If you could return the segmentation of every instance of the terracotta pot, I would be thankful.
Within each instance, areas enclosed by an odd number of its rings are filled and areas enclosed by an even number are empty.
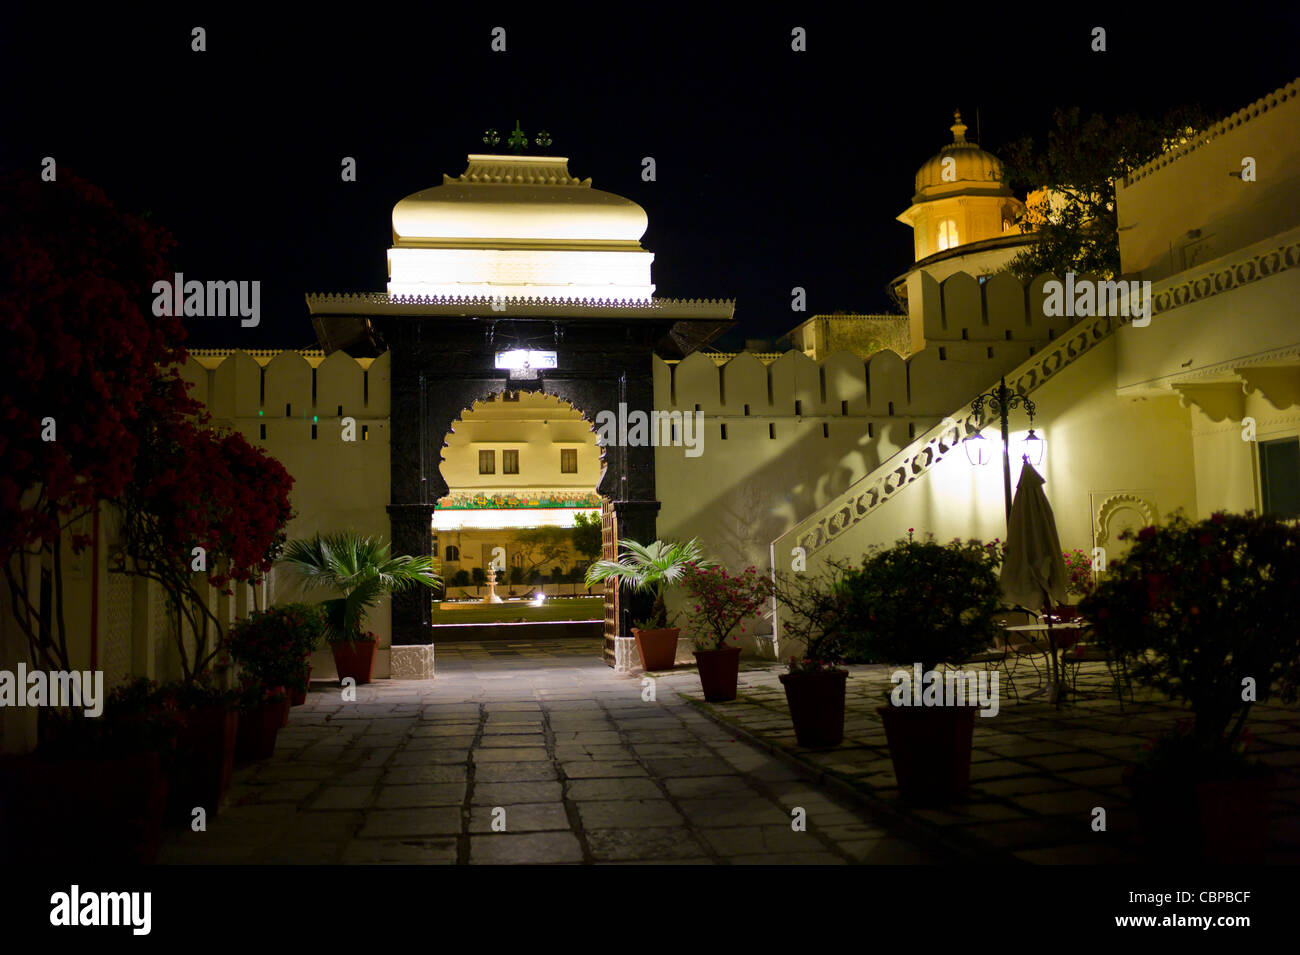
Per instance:
[[[969,787],[973,729],[977,708],[970,706],[883,706],[876,709],[883,722],[901,797],[906,802],[920,806],[943,806],[963,796]]]
[[[369,684],[372,678],[377,641],[358,641],[352,642],[342,641],[331,644],[340,683],[343,679],[351,677],[359,685]]]
[[[54,859],[76,859],[79,864],[112,867],[154,863],[161,843],[168,782],[156,752],[145,752],[115,758],[44,761],[37,754],[0,759],[0,855],[6,862],[47,865]]]
[[[290,703],[286,699],[280,702],[270,703],[241,711],[238,724],[236,758],[241,761],[269,759],[273,756],[278,734],[287,719]]]
[[[1132,792],[1145,852],[1164,861],[1226,864],[1261,863],[1268,843],[1269,810],[1277,779],[1275,771],[1255,777],[1194,782],[1155,777],[1128,767],[1122,777]]]
[[[694,652],[705,699],[710,702],[730,701],[736,699],[738,676],[738,670],[741,651],[740,647],[724,647],[724,648]]]
[[[634,628],[632,632],[645,670],[671,670],[675,664],[680,628],[642,630]]]
[[[234,761],[239,717],[238,711],[223,706],[181,711],[177,758],[171,776],[171,793],[168,804],[168,815],[175,819],[189,819],[194,808],[203,807],[209,816],[216,815],[229,784]]]
[[[784,688],[797,740],[800,746],[807,748],[823,748],[838,745],[843,739],[847,671],[841,670],[782,673],[779,678]]]
[[[306,669],[306,676],[303,689],[300,690],[296,689],[291,692],[291,706],[299,706],[305,704],[309,690],[312,669],[309,664]]]

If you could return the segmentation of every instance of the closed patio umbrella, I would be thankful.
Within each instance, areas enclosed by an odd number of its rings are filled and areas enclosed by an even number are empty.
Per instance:
[[[1044,479],[1026,460],[1023,467],[1011,510],[1004,560],[1000,578],[1003,591],[1009,603],[1030,608],[1046,606],[1048,610],[1066,599],[1067,574],[1053,512],[1043,490]],[[1059,693],[1055,647],[1049,614],[1048,618],[1048,637],[1052,652],[1053,697]]]

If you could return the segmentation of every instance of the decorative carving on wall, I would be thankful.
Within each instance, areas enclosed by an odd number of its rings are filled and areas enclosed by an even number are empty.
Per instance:
[[[1300,241],[1256,254],[1222,267],[1213,273],[1189,278],[1153,294],[1152,313],[1158,314],[1218,295],[1300,265]]]
[[[1216,383],[1200,383],[1180,382],[1173,385],[1174,390],[1180,395],[1183,406],[1194,405],[1213,421],[1219,422],[1229,419],[1240,422],[1244,414],[1244,394],[1240,382]]]
[[[1268,402],[1281,411],[1300,404],[1300,366],[1248,366],[1234,369],[1235,374],[1242,380],[1248,393],[1256,391],[1260,392]]]
[[[1126,492],[1112,495],[1104,499],[1098,507],[1095,517],[1095,541],[1097,546],[1104,546],[1116,538],[1111,533],[1111,526],[1117,515],[1125,511],[1135,511],[1139,516],[1144,527],[1158,523],[1158,512],[1154,502],[1146,497],[1135,493]]]

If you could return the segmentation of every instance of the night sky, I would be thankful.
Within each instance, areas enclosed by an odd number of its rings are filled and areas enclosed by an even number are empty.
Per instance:
[[[394,202],[462,171],[486,128],[550,131],[551,154],[569,156],[571,173],[642,204],[651,223],[642,243],[656,255],[653,272],[658,296],[736,298],[739,337],[777,337],[807,316],[790,312],[790,287],[805,286],[810,311],[887,312],[886,285],[911,264],[911,232],[894,218],[910,204],[915,169],[949,140],[954,107],[986,149],[1047,129],[1053,107],[1157,116],[1177,105],[1196,105],[1221,117],[1300,76],[1300,8],[1224,5],[1205,15],[1183,6],[1135,15],[1127,5],[1014,19],[1005,4],[975,5],[988,27],[945,16],[936,5],[895,6],[889,15],[924,18],[890,23],[865,4],[855,19],[806,14],[801,6],[706,21],[694,9],[620,3],[601,15],[561,3],[527,15],[349,4],[348,15],[320,6],[286,20],[190,12],[163,16],[45,13],[6,23],[0,43],[5,89],[0,165],[38,173],[43,155],[101,187],[125,210],[148,215],[176,235],[175,266],[190,278],[262,280],[262,324],[253,330],[227,319],[194,320],[190,344],[301,348],[315,344],[303,294],[384,290]],[[1090,32],[1095,25],[1108,28],[1108,53],[1090,52]],[[207,53],[190,52],[190,28],[207,27]],[[807,27],[809,52],[790,52],[790,30]],[[508,53],[490,52],[490,30],[506,27]],[[358,182],[339,180],[343,156],[357,158]],[[657,159],[658,182],[639,178],[644,155]]]

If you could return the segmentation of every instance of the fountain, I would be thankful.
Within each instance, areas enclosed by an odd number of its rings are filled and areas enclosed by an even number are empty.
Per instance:
[[[496,564],[490,564],[488,570],[487,584],[488,586],[488,593],[479,601],[484,604],[496,604],[503,603],[503,599],[495,593],[497,567]]]

